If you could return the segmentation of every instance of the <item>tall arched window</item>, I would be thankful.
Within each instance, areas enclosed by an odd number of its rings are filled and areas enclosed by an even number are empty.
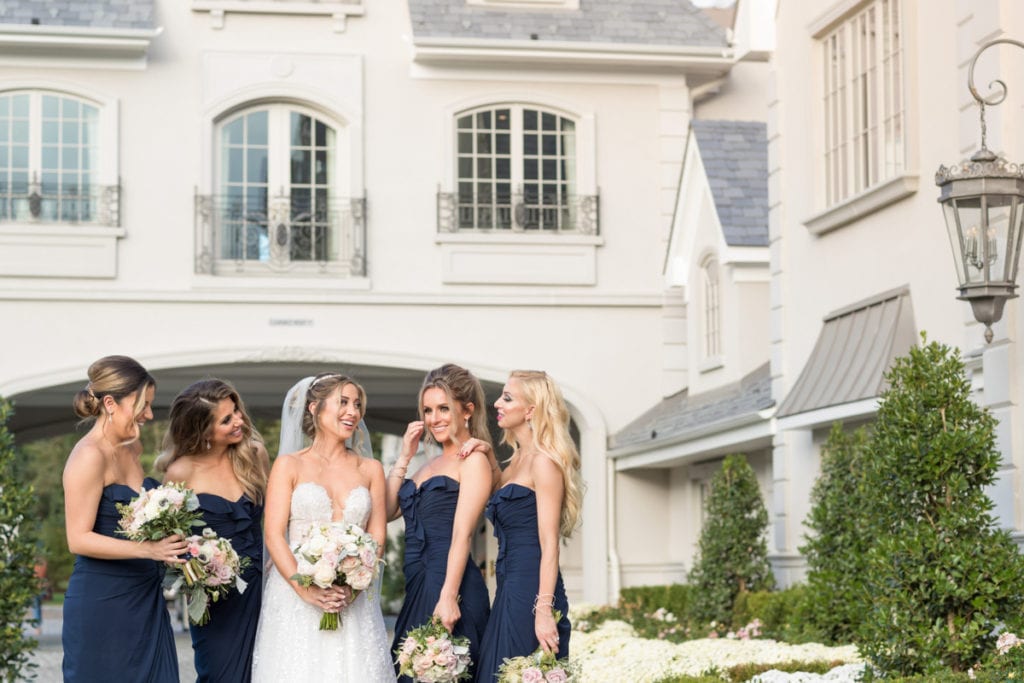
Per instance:
[[[81,223],[91,223],[97,220],[100,189],[95,181],[99,166],[99,108],[77,98],[54,92],[27,91],[0,94],[0,220]]]
[[[720,291],[718,265],[716,260],[709,258],[702,267],[703,339],[703,358],[708,359],[719,357],[721,353],[721,328]]]
[[[218,258],[239,261],[272,262],[330,261],[337,258],[332,242],[332,217],[336,195],[334,183],[335,129],[310,112],[284,105],[271,105],[236,115],[222,122],[219,131],[218,215],[220,219],[218,234]]]
[[[523,105],[493,105],[461,113],[456,116],[456,230],[533,230],[545,232],[579,232],[576,205],[576,124],[572,119],[554,112]]]

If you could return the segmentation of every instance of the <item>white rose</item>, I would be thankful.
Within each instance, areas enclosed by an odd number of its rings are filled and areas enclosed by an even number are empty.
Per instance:
[[[336,576],[333,567],[328,564],[322,564],[318,563],[314,568],[313,577],[313,582],[317,585],[325,588],[331,586]]]

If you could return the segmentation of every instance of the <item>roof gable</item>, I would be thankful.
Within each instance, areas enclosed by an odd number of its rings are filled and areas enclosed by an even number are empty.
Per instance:
[[[694,119],[691,125],[727,246],[768,246],[768,183],[766,123],[756,122]]]

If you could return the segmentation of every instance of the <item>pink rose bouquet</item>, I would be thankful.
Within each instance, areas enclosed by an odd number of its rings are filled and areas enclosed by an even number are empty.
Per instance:
[[[382,562],[378,557],[378,543],[358,525],[343,523],[324,523],[314,522],[304,535],[302,541],[294,550],[297,563],[296,573],[290,578],[305,586],[315,585],[325,588],[335,585],[348,585],[352,590],[354,596],[369,587],[376,577]],[[324,613],[320,622],[320,630],[337,630],[339,623],[339,615],[335,613]]]
[[[117,509],[121,516],[118,526],[117,533],[135,541],[148,541],[159,540],[175,534],[185,537],[191,536],[193,526],[203,526],[197,496],[192,490],[179,483],[162,485],[152,489],[144,490],[127,504],[117,503]]]
[[[241,594],[248,585],[239,575],[252,563],[249,558],[239,556],[228,539],[218,537],[213,530],[206,528],[201,536],[191,536],[186,539],[188,544],[186,560],[183,564],[171,566],[164,579],[164,589],[174,596],[184,587],[190,623],[203,625],[209,622],[209,605],[227,598],[233,586]]]
[[[555,654],[546,652],[542,649],[538,649],[532,655],[504,659],[498,673],[498,683],[571,683],[574,679],[575,668],[567,659],[558,660]]]
[[[395,651],[396,662],[399,666],[399,675],[409,677],[418,682],[425,683],[448,683],[468,679],[471,660],[469,653],[469,639],[465,637],[453,637],[436,617],[426,624],[409,630],[401,644]]]

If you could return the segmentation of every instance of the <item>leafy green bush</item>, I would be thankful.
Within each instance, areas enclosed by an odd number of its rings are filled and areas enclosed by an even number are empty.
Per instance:
[[[27,610],[40,590],[34,571],[36,547],[34,522],[32,516],[33,492],[31,487],[23,485],[14,475],[15,452],[13,446],[13,437],[6,425],[12,411],[11,404],[0,396],[0,678],[11,682],[22,679],[33,667],[29,659],[30,652],[35,645],[34,639],[25,635],[23,627]]]
[[[850,642],[861,619],[861,605],[858,596],[863,595],[866,557],[874,539],[868,523],[868,493],[864,486],[865,462],[868,457],[868,435],[864,428],[848,434],[838,422],[833,427],[821,455],[821,473],[811,493],[811,510],[805,524],[813,533],[799,550],[807,559],[808,620],[816,626],[825,642]]]
[[[809,593],[807,586],[798,584],[780,591],[743,592],[737,595],[733,608],[732,627],[738,629],[757,620],[760,624],[761,636],[791,643],[818,642],[822,640],[821,633],[810,619],[808,611]]]
[[[993,648],[997,626],[1019,622],[1024,596],[1020,588],[1024,559],[1006,531],[999,529],[985,488],[994,483],[1001,457],[995,445],[994,418],[971,401],[969,385],[958,352],[922,337],[922,345],[896,361],[887,376],[889,387],[882,395],[863,484],[872,494],[871,504],[866,506],[868,525],[877,538],[867,556],[866,585],[858,604],[863,613],[858,642],[862,653],[884,674],[914,675],[967,670]]]
[[[690,615],[695,622],[730,624],[735,596],[744,591],[766,590],[773,587],[774,581],[767,558],[766,535],[768,516],[754,473],[743,455],[730,455],[725,458],[721,469],[712,479],[697,556],[689,578],[695,589],[690,604]]]

